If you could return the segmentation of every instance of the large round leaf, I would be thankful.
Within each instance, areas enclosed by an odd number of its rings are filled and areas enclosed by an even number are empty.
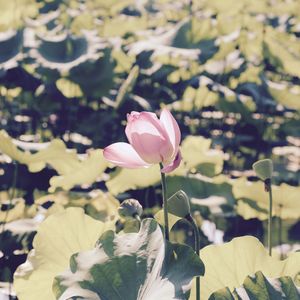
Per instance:
[[[14,276],[14,287],[20,300],[54,300],[55,298],[52,292],[52,283],[55,276],[56,276],[68,267],[70,256],[79,251],[84,251],[93,248],[96,242],[105,230],[110,230],[114,228],[114,224],[110,222],[105,223],[95,220],[84,214],[83,210],[79,208],[69,208],[61,212],[50,216],[41,224],[35,237],[33,243],[34,249],[29,253],[27,261],[18,268]]]
[[[282,277],[274,279],[275,278],[266,278],[261,271],[257,271],[254,276],[248,276],[241,287],[235,288],[233,292],[226,288],[214,293],[210,296],[209,300],[216,300],[220,299],[225,300],[232,300],[236,299],[247,300],[249,299],[254,300],[268,299],[279,300],[286,299],[291,300],[295,300],[299,299],[300,295],[300,289],[296,287],[291,278],[287,276]]]
[[[19,61],[23,59],[23,55],[22,51],[23,45],[23,31],[21,30],[18,31],[10,30],[5,32],[0,32],[0,69],[8,70],[17,67]]]
[[[92,250],[78,253],[73,256],[70,261],[70,269],[55,278],[54,289],[58,300],[82,297],[86,299],[122,299],[126,300],[175,299],[188,299],[189,284],[194,276],[203,275],[204,268],[200,259],[190,247],[183,245],[178,245],[169,243],[165,246],[162,232],[156,221],[152,219],[144,219],[141,224],[139,233],[129,233],[121,235],[116,235],[112,232],[105,233],[100,239],[96,248]]]
[[[102,150],[96,150],[90,151],[89,156],[82,160],[80,160],[75,150],[67,149],[63,141],[59,139],[55,139],[48,143],[40,144],[40,148],[41,150],[33,154],[19,150],[15,145],[17,141],[11,139],[5,131],[0,131],[0,151],[9,156],[13,159],[23,164],[26,164],[31,172],[39,172],[48,164],[56,170],[59,174],[59,176],[53,176],[50,181],[50,186],[49,190],[52,192],[59,187],[68,190],[72,188],[76,185],[87,184],[91,184],[103,173],[107,166],[107,162],[103,159]]]
[[[107,162],[103,158],[102,150],[95,150],[90,152],[90,154],[85,160],[81,161],[76,168],[74,168],[69,172],[67,172],[59,176],[53,176],[50,180],[50,186],[49,191],[52,192],[59,187],[63,188],[64,190],[68,190],[72,188],[76,185],[87,184],[91,184],[101,175],[102,175],[107,166]]]
[[[23,151],[19,150],[15,144],[19,141],[13,140],[3,129],[0,133],[0,151],[15,160],[22,164],[26,164],[31,172],[37,172],[41,171],[45,167],[47,163],[51,165],[59,174],[62,174],[70,172],[80,164],[79,160],[75,151],[67,151],[66,147],[63,141],[58,139],[54,139],[49,143],[40,144],[40,150],[33,154]]]
[[[247,276],[254,275],[257,271],[261,271],[266,277],[275,278],[283,276],[290,276],[296,283],[297,277],[300,273],[300,253],[298,252],[292,254],[285,260],[281,261],[275,258],[270,257],[262,244],[256,238],[249,236],[243,236],[245,237],[235,238],[230,242],[219,246],[211,245],[204,248],[200,251],[200,256],[205,266],[205,275],[201,281],[201,299],[205,300],[208,299],[211,294],[223,288],[227,287],[231,290],[241,286]],[[196,299],[195,294],[195,284],[191,294],[190,300]]]
[[[265,221],[268,217],[269,196],[264,189],[264,183],[260,181],[256,182],[251,182],[242,177],[233,182],[233,194],[238,201],[237,204],[237,212],[246,219],[254,218],[258,218]],[[291,186],[283,183],[279,186],[272,185],[273,199],[273,215],[285,219],[296,219],[300,217],[299,202],[299,197],[300,187]]]
[[[60,72],[66,72],[82,63],[86,62],[89,59],[94,59],[95,57],[99,57],[99,52],[97,55],[97,40],[91,35],[87,35],[79,37],[72,35],[68,33],[64,33],[54,36],[37,36],[37,40],[35,47],[32,47],[30,54],[37,62],[41,67],[47,69],[56,70]]]

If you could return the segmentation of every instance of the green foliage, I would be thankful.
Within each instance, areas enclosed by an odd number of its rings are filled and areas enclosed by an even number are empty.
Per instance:
[[[277,278],[285,276],[289,276],[293,280],[294,284],[298,284],[297,277],[300,271],[299,267],[300,257],[300,253],[296,252],[292,254],[286,259],[282,261],[269,256],[265,248],[256,238],[249,236],[245,236],[234,239],[230,242],[220,245],[211,245],[206,247],[201,250],[201,258],[205,266],[205,274],[201,281],[202,288],[201,291],[201,299],[208,299],[213,293],[218,291],[227,287],[229,290],[223,292],[223,295],[230,295],[230,291],[237,289],[244,284],[251,284],[250,279],[244,280],[248,276],[253,276],[256,272],[260,271],[268,278]],[[191,293],[190,300],[195,300],[195,283]],[[263,293],[263,284],[256,292]],[[259,299],[274,299],[272,298],[262,298]],[[224,299],[222,298],[211,298],[214,299]],[[223,298],[226,299],[233,299],[231,298]]]
[[[36,1],[30,0],[18,0],[11,2],[6,1],[2,0],[0,2],[1,11],[0,26],[0,32],[2,32],[11,29],[18,29],[23,26],[24,18],[29,17],[35,17],[38,12],[38,7]]]
[[[60,187],[66,190],[72,189],[75,185],[90,184],[94,182],[104,171],[107,167],[107,163],[103,157],[101,150],[95,150],[90,152],[88,157],[83,160],[80,160],[77,154],[74,150],[69,151],[62,140],[57,139],[47,144],[41,144],[41,150],[33,154],[21,151],[14,145],[13,140],[9,137],[5,131],[0,131],[0,144],[1,142],[0,150],[19,163],[26,164],[31,172],[39,172],[48,164],[58,172],[59,176],[53,176],[50,180],[50,186],[49,191],[54,192],[56,188]]]
[[[154,297],[169,299],[187,299],[188,293],[187,285],[194,276],[204,275],[204,266],[192,249],[187,246],[168,243],[165,247],[162,231],[156,222],[150,219],[146,219],[142,221],[139,233],[131,233],[117,236],[112,232],[108,231],[100,238],[95,249],[85,252],[80,252],[72,256],[70,260],[70,270],[66,271],[55,279],[53,289],[58,299],[68,299],[71,297],[97,297],[101,299],[146,299],[150,297]]]
[[[272,299],[277,300],[286,299],[295,300],[299,299],[300,293],[298,289],[295,285],[291,278],[287,276],[274,279],[268,279],[261,273],[263,272],[257,271],[254,276],[248,276],[245,280],[242,287],[236,288],[231,292],[226,288],[212,294],[209,298],[209,300],[213,300],[222,299],[226,300],[245,299],[257,300],[262,299]]]
[[[195,274],[203,273],[203,266],[188,247],[168,244],[165,256],[161,231],[155,221],[143,221],[140,233],[125,233],[137,230],[140,224],[136,219],[132,227],[118,223],[119,234],[104,233],[106,229],[113,229],[120,200],[133,197],[145,204],[144,215],[154,215],[160,225],[164,225],[162,212],[150,207],[160,201],[159,166],[135,170],[123,169],[109,170],[100,150],[111,143],[125,140],[124,128],[126,112],[146,110],[156,112],[163,107],[171,108],[182,132],[181,152],[183,157],[181,165],[166,177],[168,197],[182,188],[190,198],[191,210],[211,219],[223,218],[228,222],[228,215],[259,222],[267,219],[268,199],[263,183],[252,181],[251,163],[269,156],[274,163],[273,214],[281,222],[299,220],[299,142],[300,50],[299,35],[300,5],[298,0],[240,0],[169,1],[97,0],[72,1],[58,0],[0,0],[0,127],[0,187],[4,192],[0,194],[0,228],[8,228],[4,235],[0,234],[1,250],[16,247],[16,254],[25,256],[31,245],[18,249],[19,239],[13,233],[16,219],[20,227],[31,217],[34,231],[42,218],[48,218],[40,226],[27,260],[16,272],[14,286],[20,300],[55,299],[52,290],[53,279],[57,276],[56,295],[75,292],[69,297],[98,297],[116,291],[127,299],[164,298],[187,299],[186,285]],[[201,299],[236,299],[242,290],[252,299],[276,299],[278,295],[276,287],[280,285],[286,298],[297,299],[294,283],[299,285],[299,254],[294,252],[283,262],[267,256],[261,244],[253,238],[243,237],[221,246],[210,246],[200,251],[207,272],[201,282]],[[0,263],[7,278],[12,274],[6,264],[9,257],[0,252]],[[13,178],[12,161],[20,166],[15,184]],[[170,229],[180,218],[169,214]],[[94,220],[71,206],[83,207],[86,213],[99,221]],[[86,271],[79,285],[75,278],[82,270]],[[147,292],[138,295],[136,282]],[[190,273],[181,272],[189,264],[193,267]],[[156,282],[151,282],[150,269],[156,276]],[[168,266],[161,265],[165,257],[170,260]],[[109,284],[102,276],[106,271],[109,276]],[[189,234],[181,240],[192,242]],[[190,300],[196,300],[194,287]],[[95,243],[104,232],[96,248]]]
[[[232,190],[234,195],[237,200],[237,212],[245,218],[245,219],[256,218],[263,220],[267,220],[268,204],[268,195],[265,191],[263,182],[250,182],[241,177],[233,182],[233,186]],[[299,206],[299,188],[282,183],[280,186],[272,185],[273,197],[273,215],[283,219],[297,219],[300,217],[298,208]]]
[[[70,256],[79,251],[85,251],[93,248],[96,242],[103,232],[114,228],[113,222],[105,222],[97,221],[84,214],[83,210],[79,208],[69,208],[49,217],[40,226],[33,242],[34,249],[28,255],[27,262],[19,267],[14,276],[14,286],[20,300],[37,300],[42,298],[46,300],[54,300],[55,298],[52,292],[52,284],[54,277],[58,275],[68,267]]]

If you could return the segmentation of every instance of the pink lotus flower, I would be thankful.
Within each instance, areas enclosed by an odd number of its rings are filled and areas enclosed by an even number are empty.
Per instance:
[[[159,120],[154,113],[148,112],[136,112],[134,111],[127,115],[127,125],[125,131],[129,143],[125,143],[121,142],[112,144],[104,149],[104,157],[109,161],[118,166],[128,168],[135,168],[148,167],[153,164],[158,164],[162,163],[163,167],[162,172],[169,173],[179,166],[181,160],[181,156],[179,148],[181,137],[180,129],[176,121],[172,115],[167,109],[163,109]]]

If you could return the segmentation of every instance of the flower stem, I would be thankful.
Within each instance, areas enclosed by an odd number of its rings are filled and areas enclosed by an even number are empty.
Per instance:
[[[200,259],[200,234],[199,229],[195,221],[191,215],[192,214],[190,214],[185,217],[188,222],[190,223],[192,227],[194,232],[195,242],[195,251],[196,253],[199,257]],[[196,300],[200,300],[200,276],[196,277]]]
[[[161,176],[162,192],[163,207],[164,217],[164,222],[165,226],[164,227],[164,232],[165,238],[168,242],[169,240],[169,228],[168,217],[167,202],[167,198],[166,181],[165,173],[161,172]],[[161,163],[160,165],[160,169],[164,168],[163,167]]]
[[[280,258],[282,261],[283,257],[282,240],[282,222],[281,213],[282,205],[279,205],[279,209],[278,224],[278,241],[280,249]]]
[[[273,203],[272,196],[272,192],[271,179],[267,179],[266,181],[265,179],[265,189],[269,194],[269,205],[268,222],[268,251],[270,256],[272,256],[272,201]]]

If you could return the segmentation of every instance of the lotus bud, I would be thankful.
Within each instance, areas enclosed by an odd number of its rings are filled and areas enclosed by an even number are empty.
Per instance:
[[[181,218],[184,218],[190,215],[190,207],[189,198],[185,192],[181,190],[179,190],[167,200],[167,202],[168,212],[172,214]]]
[[[142,215],[143,211],[143,209],[140,203],[135,199],[128,199],[123,201],[118,209],[118,212],[121,217],[126,218],[134,218],[139,217]]]
[[[273,166],[272,160],[268,159],[262,159],[264,160],[260,160],[254,163],[252,167],[256,174],[261,180],[265,181],[272,178]]]

